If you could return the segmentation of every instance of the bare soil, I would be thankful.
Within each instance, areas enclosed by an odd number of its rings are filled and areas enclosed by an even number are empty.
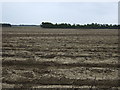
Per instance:
[[[13,27],[9,28],[3,28],[2,31],[2,83],[3,89],[8,88],[64,88],[86,88],[89,90],[95,90],[93,89],[102,90],[118,90],[120,89],[118,73],[120,65],[118,62],[118,56],[119,58],[118,49],[118,30],[108,29],[43,29],[39,27]]]

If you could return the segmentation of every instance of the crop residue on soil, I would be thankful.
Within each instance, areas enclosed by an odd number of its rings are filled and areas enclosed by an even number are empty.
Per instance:
[[[100,89],[100,88],[111,89],[115,88],[119,88],[119,84],[118,83],[119,79],[118,74],[119,67],[118,58],[119,57],[118,52],[118,32],[117,30],[99,29],[87,29],[51,29],[43,29],[39,27],[12,27],[10,28],[3,28],[2,33],[2,84],[3,88],[58,88],[88,88],[88,89],[92,87]]]

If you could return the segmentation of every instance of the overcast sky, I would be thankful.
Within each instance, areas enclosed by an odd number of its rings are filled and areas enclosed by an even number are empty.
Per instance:
[[[60,23],[64,23],[79,24],[96,23],[113,24],[117,24],[118,22],[118,3],[116,2],[43,2],[45,3],[40,2],[36,3],[28,2],[24,3],[26,2],[12,2],[14,3],[10,2],[11,3],[6,2],[8,3],[2,3],[2,22],[5,22],[13,24],[41,24],[41,22],[45,22]]]

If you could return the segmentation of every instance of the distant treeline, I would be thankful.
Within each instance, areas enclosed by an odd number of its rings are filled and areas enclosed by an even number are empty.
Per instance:
[[[13,25],[4,23],[0,23],[0,27],[6,27],[19,26],[26,26],[24,27],[29,26],[39,26],[37,25],[23,25],[25,24],[19,25]]]
[[[40,26],[43,28],[65,28],[63,29],[67,28],[80,29],[118,29],[120,26],[120,25],[115,25],[109,24],[111,25],[107,24],[96,24],[98,23],[86,24],[82,25],[78,24],[73,24],[73,25],[65,23],[57,24],[58,23],[54,24],[49,22],[42,22],[42,24]]]
[[[0,24],[0,27],[11,27],[13,25],[9,24]]]
[[[71,29],[119,29],[120,27],[120,25],[115,25],[109,24],[111,25],[107,24],[100,24],[94,23],[81,25],[79,24],[73,24],[73,25],[65,23],[57,24],[58,23],[54,24],[49,22],[42,22],[42,24],[40,26],[43,28],[59,28],[68,29],[66,28]],[[6,27],[19,26],[38,26],[36,25],[13,25],[6,23],[0,23],[0,27]]]
[[[38,26],[36,25],[16,25],[19,26]]]

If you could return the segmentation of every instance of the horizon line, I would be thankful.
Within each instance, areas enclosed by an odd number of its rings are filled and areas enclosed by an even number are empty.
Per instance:
[[[55,23],[47,21],[46,22],[54,24],[68,24],[75,25],[73,24],[77,25],[77,24],[81,25],[92,24],[92,23],[97,24],[102,24],[115,25],[119,25],[119,23],[115,24],[117,23],[95,23],[97,22],[87,23],[82,24],[80,23],[66,23],[68,22]],[[0,24],[5,24],[18,25],[41,25],[42,23],[42,22],[39,24],[34,24],[30,23],[32,24],[26,23],[27,24],[23,23],[19,24],[15,24],[7,22],[0,22]]]

